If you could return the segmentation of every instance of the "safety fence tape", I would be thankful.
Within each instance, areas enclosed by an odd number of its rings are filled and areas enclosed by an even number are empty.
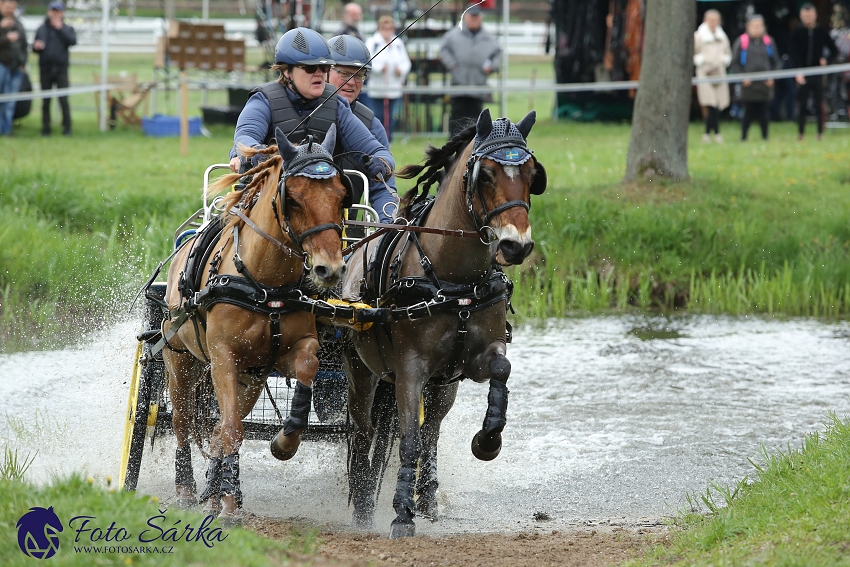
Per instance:
[[[406,86],[401,88],[401,93],[413,95],[460,95],[489,94],[493,92],[577,92],[630,90],[639,88],[639,81],[614,81],[606,82],[566,83],[558,84],[549,82],[486,86]],[[691,85],[727,83],[739,83],[746,80],[759,81],[793,78],[800,74],[805,77],[850,72],[850,62],[825,66],[775,70],[751,73],[733,74],[722,76],[692,77]],[[44,91],[0,95],[0,103],[13,100],[21,101],[89,93],[116,88],[121,85],[111,84],[107,85],[89,85]],[[223,81],[191,79],[185,82],[189,85],[208,90],[235,88],[254,89],[257,84],[245,84]]]

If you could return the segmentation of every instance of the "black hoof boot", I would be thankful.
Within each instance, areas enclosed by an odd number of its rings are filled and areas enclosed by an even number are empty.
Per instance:
[[[390,539],[398,539],[415,536],[415,525],[413,522],[407,523],[397,523],[395,521],[391,524]]]
[[[178,447],[176,451],[175,460],[175,482],[177,495],[176,506],[185,509],[198,505],[198,501],[196,497],[196,486],[193,474],[191,458],[191,444],[184,447]]]
[[[243,503],[239,467],[239,453],[233,453],[223,458],[221,462],[221,496],[234,496],[236,501],[236,506],[241,509]]]
[[[221,467],[222,463],[222,459],[217,457],[211,457],[208,466],[206,473],[206,483],[204,489],[199,497],[199,502],[203,503],[209,500],[211,508],[216,505],[220,511],[220,503],[218,503],[221,491],[222,473]]]
[[[289,415],[284,422],[284,426],[275,436],[270,443],[270,452],[276,459],[284,461],[288,460],[295,456],[300,445],[301,435],[308,425],[308,416],[312,399],[312,389],[296,381],[295,390],[291,402]]]
[[[490,461],[496,458],[500,452],[502,444],[501,433],[495,433],[495,435],[489,436],[484,435],[482,430],[473,437],[471,445],[471,451],[476,458],[483,461]]]

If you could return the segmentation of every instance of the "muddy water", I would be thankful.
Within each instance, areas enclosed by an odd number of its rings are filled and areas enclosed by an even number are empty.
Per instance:
[[[828,411],[850,414],[850,325],[804,320],[781,321],[743,318],[692,317],[682,318],[598,317],[555,321],[542,326],[518,328],[508,354],[513,364],[509,418],[502,454],[493,463],[478,462],[469,452],[469,441],[480,426],[486,403],[486,385],[462,384],[457,405],[445,422],[439,448],[441,523],[419,522],[419,533],[516,530],[539,524],[554,528],[584,522],[651,523],[684,506],[686,494],[702,492],[711,481],[727,485],[755,472],[747,458],[757,458],[763,444],[770,449],[798,446],[805,432],[821,428]],[[70,350],[0,355],[0,437],[23,452],[39,450],[29,476],[37,481],[82,470],[103,482],[107,475],[117,477],[127,385],[134,349],[134,324],[126,322]],[[348,522],[345,445],[325,442],[305,443],[296,458],[285,464],[272,459],[264,442],[246,442],[242,463],[246,508],[258,514],[343,526]],[[171,498],[174,442],[168,437],[146,451],[138,490]],[[378,526],[384,532],[392,518],[391,497],[396,461],[392,461],[379,505]],[[195,455],[196,478],[200,484],[205,464]],[[543,525],[533,518],[549,518]]]

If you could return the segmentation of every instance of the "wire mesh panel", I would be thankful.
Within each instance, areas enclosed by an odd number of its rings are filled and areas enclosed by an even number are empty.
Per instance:
[[[320,368],[313,385],[313,406],[309,414],[308,429],[303,433],[302,439],[316,439],[343,438],[347,431],[347,379],[342,369],[342,353],[346,340],[343,330],[330,326],[318,325],[320,348],[318,354]],[[243,420],[246,439],[270,439],[283,427],[283,421],[288,414],[296,381],[274,372],[268,377],[265,388],[251,411]],[[220,417],[218,405],[213,391],[210,377],[209,372],[196,391],[196,406],[199,412],[198,418],[207,432],[211,432],[213,427]],[[172,430],[172,410],[167,388],[161,391],[156,428],[158,434]],[[161,352],[156,358],[161,362]]]

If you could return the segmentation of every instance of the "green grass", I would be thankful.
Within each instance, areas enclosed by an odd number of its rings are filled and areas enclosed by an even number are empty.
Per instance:
[[[753,463],[756,468],[755,482],[743,480],[734,488],[714,486],[699,497],[691,497],[692,510],[679,516],[670,544],[656,546],[641,559],[626,563],[631,567],[650,565],[703,566],[805,566],[809,567],[850,565],[850,423],[831,416],[823,433],[812,433],[806,437],[800,449],[774,453],[764,451],[761,464]]]
[[[223,532],[227,537],[221,541],[212,540],[214,547],[208,548],[203,542],[179,540],[185,525],[201,526],[204,516],[171,508],[161,514],[165,507],[156,499],[99,486],[90,479],[74,476],[67,479],[57,479],[45,486],[38,486],[17,480],[0,479],[0,555],[4,566],[29,566],[38,561],[23,554],[18,547],[16,525],[20,517],[34,507],[53,508],[65,528],[59,535],[59,547],[55,555],[48,560],[51,565],[74,566],[108,565],[165,567],[169,566],[208,565],[243,567],[262,566],[302,565],[318,548],[315,529],[293,534],[287,540],[279,541],[263,538],[252,532],[238,528]],[[91,542],[91,532],[76,533],[82,521],[69,525],[69,520],[76,516],[93,516],[88,527],[105,530],[114,522],[113,534],[123,527],[130,537],[122,542]],[[75,548],[83,545],[168,546],[174,550],[171,554],[137,553],[96,553],[76,552]],[[177,526],[176,541],[155,541],[140,543],[141,534],[148,529],[147,541],[162,533],[148,525],[149,518],[165,515],[152,521],[164,530]],[[217,521],[210,528],[217,528]]]
[[[548,172],[549,190],[533,200],[531,215],[536,248],[523,267],[510,270],[516,281],[515,307],[521,317],[532,318],[587,312],[655,309],[734,314],[754,313],[840,317],[850,312],[850,165],[850,131],[829,131],[822,142],[797,143],[792,123],[773,124],[770,142],[738,143],[739,126],[723,123],[727,144],[702,145],[700,127],[694,123],[689,134],[691,183],[621,185],[630,130],[627,124],[554,123],[548,119],[552,95],[537,98],[540,120],[528,140]],[[79,330],[94,327],[115,317],[158,260],[168,255],[172,230],[200,206],[201,174],[209,163],[225,161],[233,139],[230,127],[211,127],[211,137],[191,138],[189,156],[180,156],[178,139],[148,139],[136,129],[123,125],[108,134],[97,131],[92,96],[80,95],[74,109],[74,137],[41,138],[39,109],[17,125],[14,137],[0,142],[0,350],[51,347],[79,337]],[[397,137],[392,146],[398,165],[421,161],[425,143],[443,144],[444,137]],[[149,55],[122,55],[111,58],[111,73],[125,70],[150,79]],[[535,67],[542,78],[552,73],[547,61],[515,58],[511,76],[529,76]],[[511,97],[509,114],[516,121],[528,111],[528,97]],[[72,67],[81,81],[94,68]],[[196,113],[201,93],[193,93],[191,107]]]

